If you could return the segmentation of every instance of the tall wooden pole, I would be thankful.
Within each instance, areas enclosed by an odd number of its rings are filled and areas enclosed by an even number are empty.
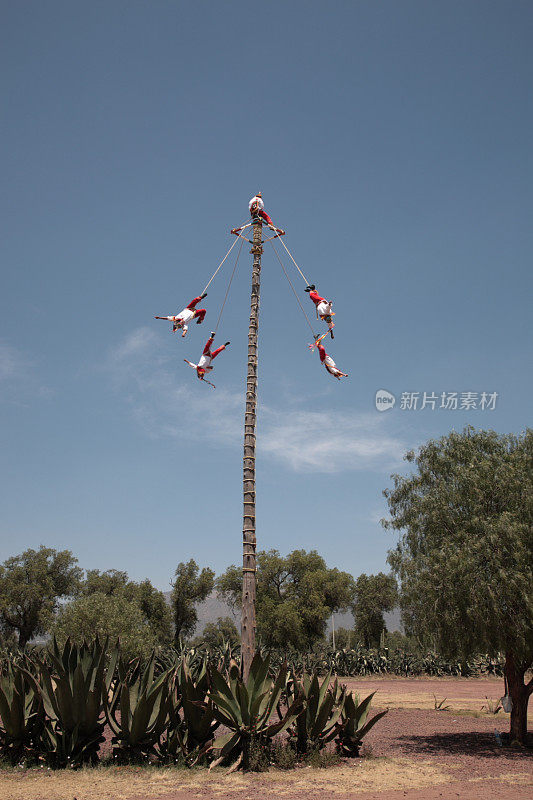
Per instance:
[[[248,678],[250,667],[255,651],[256,618],[255,613],[256,589],[256,541],[255,518],[255,464],[257,381],[258,355],[258,336],[262,242],[262,223],[254,220],[253,229],[253,246],[251,252],[253,256],[251,302],[248,341],[248,359],[244,432],[243,483],[243,581],[241,639],[241,671],[244,679]]]

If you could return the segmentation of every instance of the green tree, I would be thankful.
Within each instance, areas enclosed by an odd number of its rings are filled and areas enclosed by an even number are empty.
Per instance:
[[[97,569],[87,570],[85,579],[80,588],[80,593],[84,595],[99,593],[111,596],[115,596],[123,591],[129,582],[128,574],[124,571],[120,571],[112,569],[102,572]]]
[[[199,567],[192,558],[188,563],[180,562],[175,572],[175,578],[172,585],[171,600],[175,630],[175,638],[177,642],[182,637],[187,637],[193,632],[198,620],[196,605],[204,600],[213,589],[215,573],[209,568],[203,568],[199,574]]]
[[[157,643],[154,633],[137,602],[128,600],[123,594],[107,594],[96,591],[90,594],[80,596],[60,609],[52,630],[58,641],[62,645],[69,636],[76,644],[82,644],[84,640],[91,641],[97,634],[101,639],[108,636],[112,644],[119,638],[124,658],[129,659],[139,656],[146,658]]]
[[[19,646],[24,647],[34,636],[44,634],[49,630],[60,600],[76,593],[83,573],[77,565],[77,560],[69,550],[58,551],[41,545],[39,550],[28,549],[21,554],[7,559],[0,567],[0,618],[3,629],[7,632],[12,631],[17,634]]]
[[[234,611],[238,612],[242,602],[242,568],[235,565],[231,565],[213,582],[219,599],[229,604]]]
[[[350,649],[354,642],[354,636],[353,631],[341,626],[341,627],[335,629],[335,650]],[[333,630],[329,636],[329,642],[332,647],[333,645]]]
[[[533,663],[533,430],[527,430],[522,436],[500,435],[493,431],[477,431],[469,426],[461,433],[454,432],[424,445],[417,454],[410,452],[405,457],[417,470],[408,477],[394,476],[394,489],[385,491],[392,517],[384,526],[403,531],[398,546],[389,555],[389,562],[401,581],[401,604],[406,632],[435,639],[443,655],[465,657],[477,651],[495,656],[502,651],[505,655],[505,672],[512,701],[511,722],[511,739],[524,743],[526,738],[528,700],[533,688],[533,679],[526,684],[524,678]]]
[[[383,612],[392,611],[397,601],[397,585],[394,577],[381,572],[376,575],[361,574],[355,582],[356,597],[353,606],[353,612],[355,623],[355,634],[358,640],[367,648],[379,646],[381,637],[386,628]]]
[[[235,624],[231,617],[225,617],[219,617],[215,623],[211,622],[206,624],[201,635],[194,640],[193,644],[197,646],[203,644],[212,649],[222,646],[225,642],[229,642],[232,647],[239,643],[240,639],[239,633]]]
[[[139,583],[129,582],[124,591],[124,596],[128,599],[137,603],[150,627],[158,644],[167,644],[171,642],[173,637],[172,612],[163,592],[155,588],[147,578]]]
[[[300,650],[308,649],[325,636],[327,621],[331,614],[348,607],[353,599],[355,586],[352,576],[337,569],[328,568],[323,558],[315,551],[295,550],[283,558],[277,550],[257,552],[257,595],[256,608],[258,633],[262,643],[269,647],[283,647],[290,646]],[[233,564],[217,580],[216,585],[218,594],[236,607],[240,601],[242,590],[242,572]]]
[[[142,612],[145,621],[150,627],[154,638],[157,643],[162,645],[167,644],[172,640],[172,613],[163,593],[155,588],[148,579],[139,583],[129,580],[127,572],[112,569],[104,572],[95,569],[87,571],[86,578],[81,587],[81,595],[86,596],[99,594],[111,597],[123,597],[128,601],[136,603]]]
[[[407,636],[398,630],[390,632],[386,631],[385,644],[391,651],[400,651],[413,654],[423,655],[423,651],[417,638],[413,636]]]

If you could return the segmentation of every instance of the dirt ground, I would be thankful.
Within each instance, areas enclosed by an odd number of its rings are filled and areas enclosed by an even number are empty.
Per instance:
[[[261,800],[267,798],[286,800],[429,800],[487,800],[533,800],[533,751],[498,746],[495,731],[507,732],[509,725],[508,715],[500,711],[497,715],[480,712],[486,697],[496,701],[503,692],[503,681],[494,679],[393,679],[377,677],[343,681],[364,696],[375,689],[374,709],[389,707],[389,712],[365,738],[365,757],[346,761],[328,769],[300,768],[286,772],[271,769],[268,773],[224,776],[224,771],[153,769],[111,767],[73,771],[24,770],[0,772],[0,800],[195,800]],[[435,696],[439,702],[446,697],[447,710],[435,710]]]
[[[374,704],[382,707],[434,709],[435,701],[440,702],[446,698],[444,705],[457,709],[481,711],[481,706],[488,703],[486,698],[496,701],[504,694],[503,679],[482,677],[483,678],[429,678],[423,677],[411,678],[370,676],[361,678],[345,678],[339,679],[350,689],[357,692],[361,697],[375,691]]]

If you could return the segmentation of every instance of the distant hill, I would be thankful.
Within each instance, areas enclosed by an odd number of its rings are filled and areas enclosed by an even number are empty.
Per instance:
[[[212,622],[216,622],[219,617],[231,617],[239,629],[240,617],[240,607],[235,613],[230,605],[218,599],[215,590],[205,600],[197,606],[198,619],[198,623],[193,635],[197,636],[201,634],[206,624]],[[393,612],[384,614],[387,630],[392,632],[397,630],[403,632],[400,617],[400,609],[396,608]],[[344,627],[349,629],[353,628],[354,622],[353,615],[349,612],[335,614],[335,628]],[[166,601],[170,603],[170,592],[165,592]],[[331,630],[332,624],[331,619],[328,622],[328,634]]]

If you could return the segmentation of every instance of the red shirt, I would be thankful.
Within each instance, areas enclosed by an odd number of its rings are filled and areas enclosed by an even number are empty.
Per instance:
[[[325,298],[319,296],[318,292],[312,290],[309,294],[310,299],[314,302],[315,306],[322,302],[326,302]]]

